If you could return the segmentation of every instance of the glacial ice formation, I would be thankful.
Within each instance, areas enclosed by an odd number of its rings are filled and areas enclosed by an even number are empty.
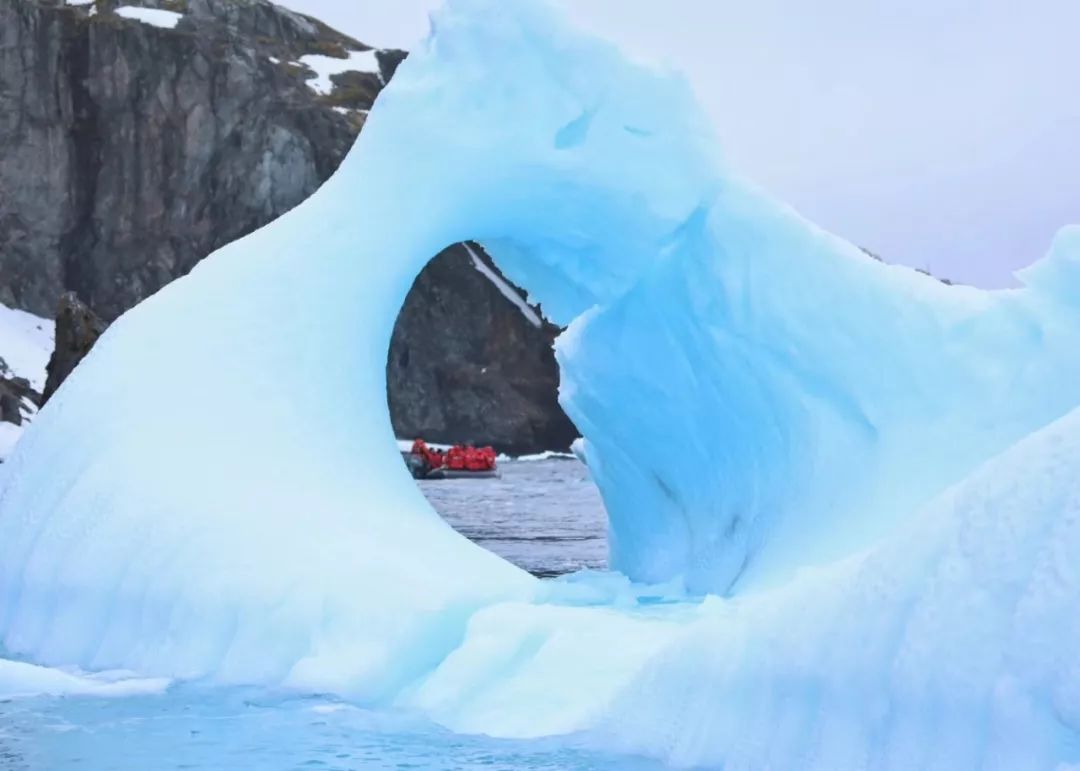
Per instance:
[[[521,737],[589,730],[599,741],[685,763],[725,763],[727,768],[1027,767],[1022,758],[1075,763],[1080,714],[1076,663],[1080,483],[1080,229],[1064,229],[1049,256],[1023,274],[1024,288],[996,293],[945,285],[912,271],[880,264],[728,172],[683,81],[627,62],[614,47],[585,37],[533,0],[450,0],[428,41],[402,65],[342,168],[314,197],[272,225],[226,248],[118,321],[20,442],[0,496],[0,642],[7,652],[43,664],[221,681],[271,683],[422,709],[453,729]],[[540,583],[455,534],[431,511],[400,464],[385,405],[385,362],[393,321],[417,272],[446,245],[469,238],[483,242],[504,272],[569,329],[558,344],[563,404],[585,435],[583,450],[609,511],[613,566],[636,581],[713,594],[703,601],[647,603],[613,577]]]
[[[456,730],[528,737],[586,725],[602,747],[663,758],[675,765],[731,769],[1056,769],[1080,761],[1080,666],[1074,654],[1080,635],[1080,480],[1080,413],[1078,409],[1000,455],[921,510],[878,547],[803,574],[777,588],[731,599],[709,598],[695,606],[640,606],[631,611],[606,608],[497,606],[477,613],[464,644],[427,679],[412,702]]]
[[[661,754],[678,761],[725,764],[724,768],[891,768],[900,769],[1051,768],[1080,759],[1080,668],[1074,654],[1080,635],[1080,579],[1075,558],[1080,552],[1080,409],[1016,445],[922,510],[916,519],[871,553],[822,570],[730,609],[719,605],[697,628],[655,660],[605,719],[609,730],[617,729],[622,748]]]
[[[0,660],[0,700],[10,700],[44,695],[53,696],[71,696],[124,697],[164,692],[170,685],[169,680],[160,678],[150,679],[140,679],[123,672],[102,673],[92,676],[18,662]]]

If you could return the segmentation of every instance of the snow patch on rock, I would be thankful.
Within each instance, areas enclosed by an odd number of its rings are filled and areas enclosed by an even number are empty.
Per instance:
[[[133,6],[120,6],[114,12],[124,18],[141,22],[156,27],[164,29],[174,29],[183,17],[183,14],[171,11]]]
[[[466,244],[465,248],[469,255],[476,270],[486,277],[498,290],[502,295],[521,311],[522,315],[535,327],[540,329],[543,325],[543,321],[537,313],[521,296],[518,292],[484,262],[476,253],[472,247]]]
[[[380,69],[375,49],[364,51],[351,51],[346,59],[316,54],[306,55],[299,59],[300,63],[313,71],[314,75],[308,79],[308,85],[319,94],[328,95],[332,93],[334,86],[331,77],[348,72],[365,72],[379,74]]]
[[[6,364],[12,375],[27,379],[35,390],[41,392],[44,388],[46,380],[46,368],[54,347],[55,335],[55,322],[24,311],[10,309],[0,303],[0,357]]]
[[[0,378],[20,378],[28,381],[32,389],[40,394],[44,388],[46,380],[46,368],[54,347],[55,327],[54,322],[23,311],[14,310],[0,304]],[[11,455],[26,426],[26,422],[37,413],[37,405],[27,398],[21,400],[22,427],[6,422],[0,422],[0,463]]]

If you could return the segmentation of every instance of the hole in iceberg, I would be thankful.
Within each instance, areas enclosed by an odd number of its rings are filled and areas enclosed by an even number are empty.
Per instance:
[[[540,308],[529,304],[526,294],[506,279],[479,243],[456,244],[436,255],[418,275],[397,319],[387,361],[388,406],[402,455],[431,506],[462,535],[537,577],[552,577],[583,569],[604,569],[607,564],[606,514],[598,491],[583,463],[569,451],[578,432],[557,403],[558,371],[552,346],[561,329],[544,318]],[[453,444],[492,449],[493,469],[478,457],[475,469],[449,473],[438,468]],[[429,452],[413,452],[416,439],[423,440]]]

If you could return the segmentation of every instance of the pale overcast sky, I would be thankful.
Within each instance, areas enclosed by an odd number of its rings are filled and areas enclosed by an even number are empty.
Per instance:
[[[1010,285],[1010,272],[1043,255],[1059,225],[1080,222],[1080,4],[1074,0],[815,0],[647,0],[554,0],[580,22],[607,35],[635,53],[672,65],[685,72],[714,120],[729,162],[824,226],[894,261],[931,269],[936,274],[983,286]],[[285,0],[292,7],[319,17],[373,46],[408,48],[427,33],[427,14],[439,0]]]

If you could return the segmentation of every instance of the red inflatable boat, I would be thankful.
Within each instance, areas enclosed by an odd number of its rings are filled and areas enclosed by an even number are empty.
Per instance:
[[[414,478],[431,480],[446,479],[489,478],[498,477],[497,458],[494,448],[488,447],[479,448],[463,445],[456,445],[444,451],[431,448],[420,438],[413,443],[410,453],[405,453],[406,462]]]

